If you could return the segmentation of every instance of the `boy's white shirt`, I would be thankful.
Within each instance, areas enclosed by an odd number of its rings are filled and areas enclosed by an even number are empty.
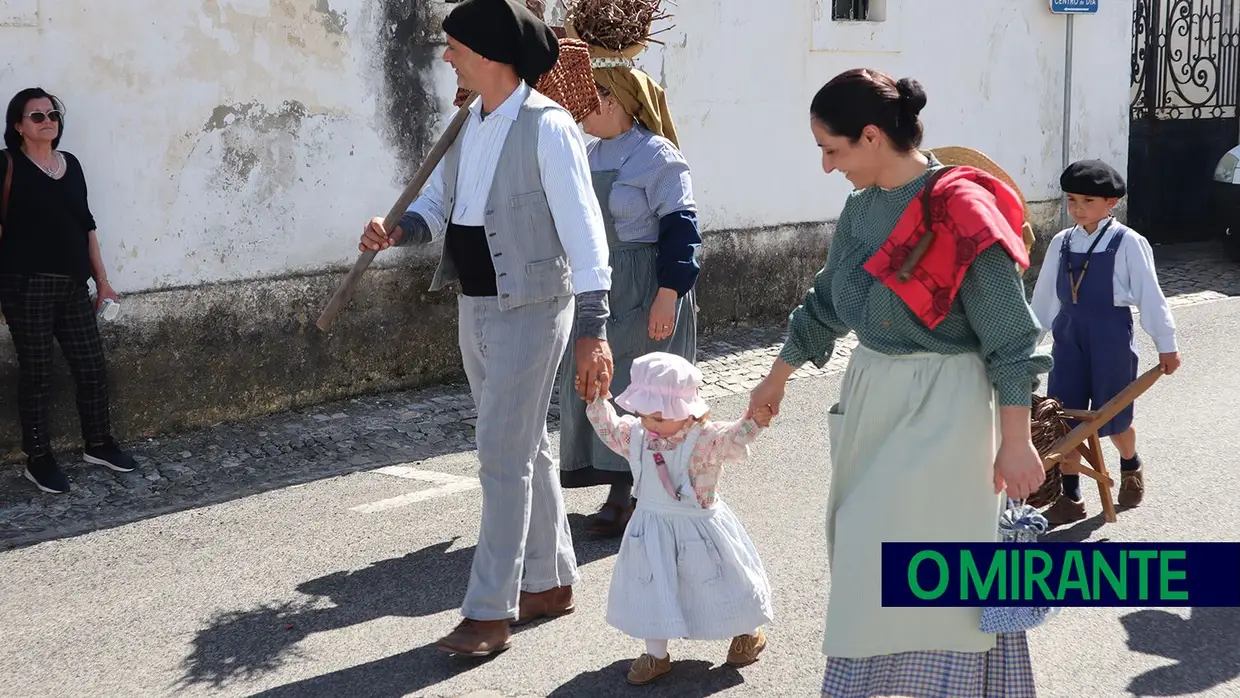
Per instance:
[[[1039,336],[1039,343],[1046,337],[1061,306],[1056,290],[1057,279],[1061,271],[1061,253],[1064,237],[1071,234],[1070,251],[1086,253],[1098,234],[1109,221],[1113,221],[1095,248],[1095,253],[1105,250],[1119,230],[1125,231],[1125,236],[1116,253],[1113,280],[1114,302],[1117,307],[1136,307],[1140,313],[1140,324],[1153,341],[1159,353],[1177,352],[1175,323],[1166,298],[1159,285],[1151,246],[1145,238],[1135,231],[1110,218],[1101,220],[1094,235],[1089,235],[1079,226],[1062,231],[1053,238],[1046,253],[1034,290],[1031,305],[1042,330]],[[1132,347],[1136,351],[1135,334]]]

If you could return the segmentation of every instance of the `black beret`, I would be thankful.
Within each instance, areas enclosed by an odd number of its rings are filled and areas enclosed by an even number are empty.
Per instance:
[[[1113,167],[1099,160],[1086,160],[1073,163],[1061,175],[1060,182],[1062,191],[1066,193],[1105,198],[1122,198],[1126,193],[1126,186],[1123,178]]]
[[[443,31],[476,53],[492,61],[512,65],[521,79],[533,87],[540,77],[555,66],[559,53],[558,40],[553,30],[525,6],[512,0],[463,0],[443,20]]]

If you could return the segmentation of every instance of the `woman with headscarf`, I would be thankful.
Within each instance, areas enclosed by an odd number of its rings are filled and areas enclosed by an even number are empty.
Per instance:
[[[581,122],[585,132],[598,139],[588,147],[589,162],[607,233],[612,271],[607,335],[615,360],[611,391],[618,394],[628,385],[631,364],[638,356],[657,351],[675,354],[695,363],[697,349],[694,289],[700,270],[695,254],[701,244],[689,168],[680,151],[662,87],[632,62],[644,47],[639,43],[619,52],[593,44],[570,24],[564,27],[568,36],[589,42],[601,106]],[[561,427],[560,453],[561,485],[566,488],[610,485],[609,497],[589,523],[590,532],[606,537],[621,536],[633,511],[632,478],[628,462],[603,445],[592,428],[571,372],[562,372],[560,391]]]

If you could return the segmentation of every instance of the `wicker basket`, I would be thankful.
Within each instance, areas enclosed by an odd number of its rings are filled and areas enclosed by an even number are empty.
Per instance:
[[[1033,443],[1040,455],[1045,458],[1058,441],[1071,431],[1071,422],[1064,413],[1062,405],[1056,399],[1034,395],[1032,401],[1032,414],[1031,423]],[[1036,492],[1027,498],[1026,503],[1035,508],[1041,508],[1053,504],[1062,493],[1062,474],[1059,464],[1047,471],[1044,483]]]
[[[542,76],[534,89],[555,101],[569,111],[576,121],[580,121],[599,108],[600,102],[591,62],[589,47],[583,40],[562,37],[559,41],[559,56],[556,64],[552,70]]]
[[[584,41],[570,38],[559,38],[559,57],[554,67],[541,77],[534,89],[558,103],[571,113],[575,121],[580,121],[599,108],[600,103],[592,68],[589,47]],[[471,92],[460,87],[454,100],[454,106],[461,107]]]

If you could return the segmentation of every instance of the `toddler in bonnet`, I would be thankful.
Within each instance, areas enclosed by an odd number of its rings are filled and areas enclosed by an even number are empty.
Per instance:
[[[638,505],[627,527],[612,576],[606,622],[630,636],[646,641],[646,652],[633,662],[627,677],[631,684],[648,684],[671,671],[668,639],[731,640],[726,663],[737,668],[754,663],[767,644],[762,628],[772,617],[769,583],[759,555],[737,517],[717,495],[716,486],[724,464],[746,460],[749,445],[772,420],[769,408],[735,422],[710,422],[708,407],[698,393],[702,378],[701,371],[680,356],[657,351],[634,360],[630,385],[614,401],[635,416],[619,416],[605,395],[595,396],[586,413],[603,443],[629,460]]]

